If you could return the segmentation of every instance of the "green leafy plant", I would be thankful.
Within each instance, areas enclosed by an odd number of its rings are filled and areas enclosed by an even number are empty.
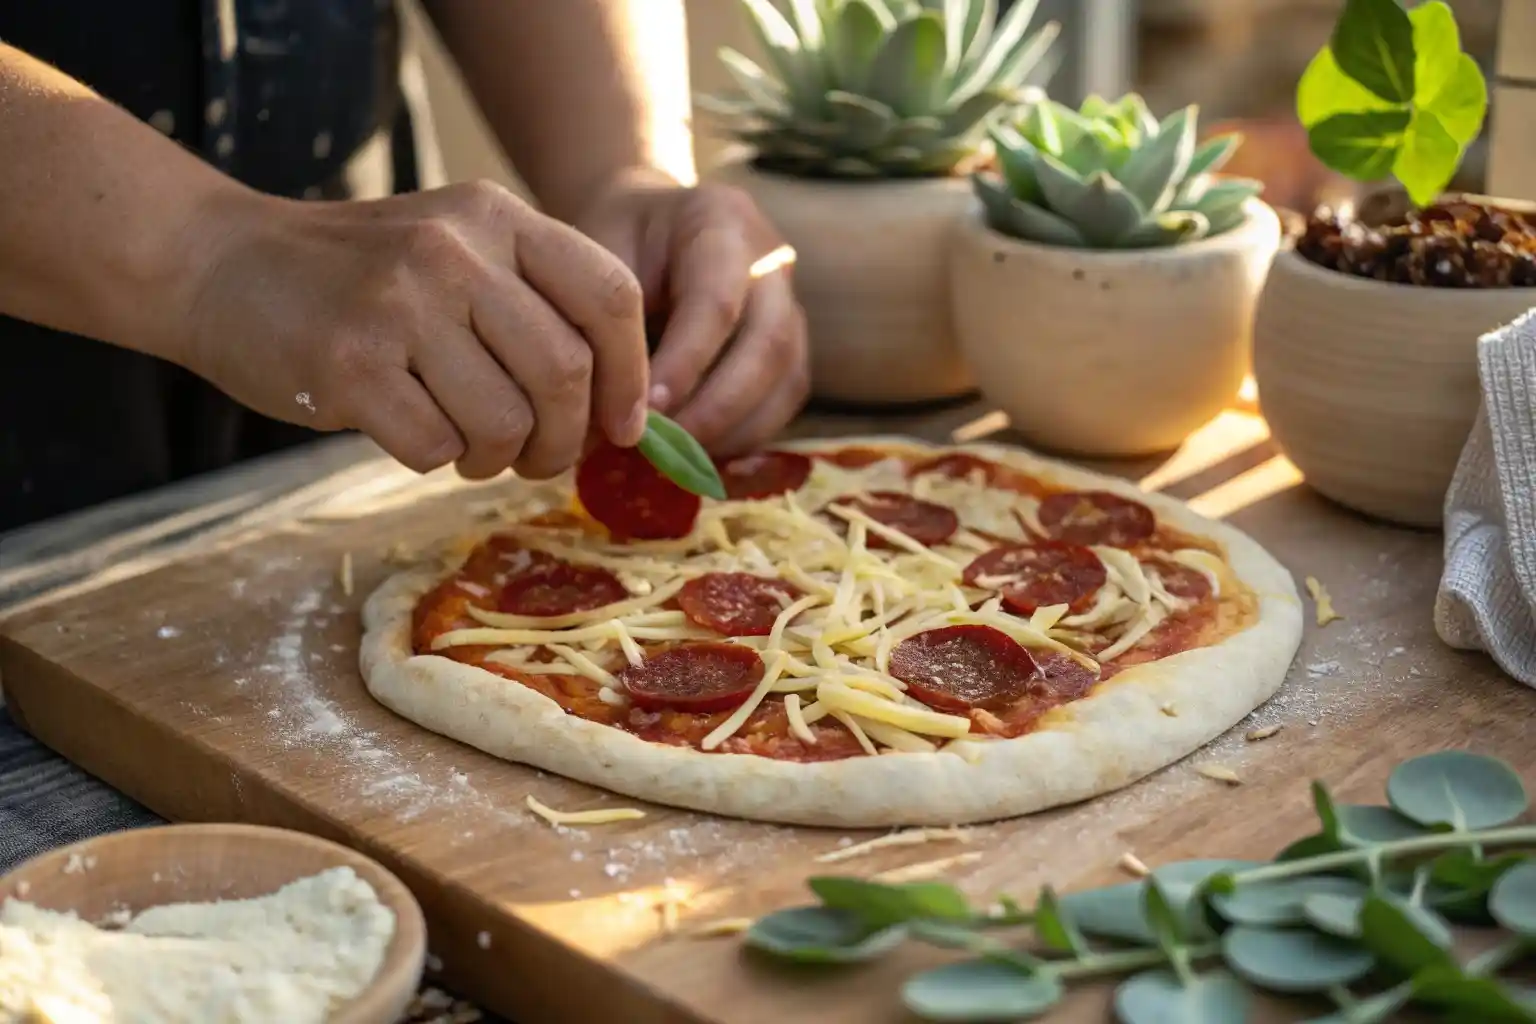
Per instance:
[[[1396,177],[1417,205],[1430,204],[1450,183],[1466,150],[1481,130],[1489,100],[1485,79],[1475,60],[1461,49],[1459,31],[1451,8],[1440,0],[1431,0],[1408,10],[1396,0],[1347,0],[1329,42],[1310,63],[1297,86],[1297,113],[1308,131],[1312,151],[1328,166],[1358,181]]]
[[[642,455],[665,477],[691,493],[720,500],[726,497],[724,484],[715,465],[698,441],[681,426],[657,411],[650,409],[645,430],[637,446]]]
[[[1255,991],[1329,999],[1338,1009],[1311,1024],[1370,1024],[1388,1020],[1409,1003],[1439,1011],[1452,1021],[1536,1022],[1536,992],[1500,974],[1536,952],[1536,825],[1517,823],[1529,806],[1520,778],[1500,760],[1463,751],[1445,751],[1409,760],[1393,770],[1384,806],[1337,804],[1322,783],[1312,784],[1319,831],[1286,848],[1272,861],[1195,860],[1160,866],[1145,880],[1061,895],[1044,888],[1031,911],[1004,897],[994,909],[976,909],[955,888],[939,883],[891,885],[840,877],[811,878],[809,885],[822,903],[772,913],[753,923],[744,940],[751,948],[790,961],[845,964],[876,960],[909,939],[968,953],[968,958],[914,975],[901,987],[902,1002],[922,1020],[950,1022],[985,1022],[1034,1018],[1054,1007],[1074,980],[1123,977],[1114,994],[1114,1015],[1121,1024],[1242,1024]],[[1499,939],[1480,955],[1463,959],[1453,948],[1451,920],[1497,927]]]
[[[1244,203],[1262,190],[1261,182],[1215,176],[1241,142],[1240,135],[1226,134],[1197,145],[1198,109],[1191,105],[1159,122],[1137,94],[1130,94],[1111,104],[1093,95],[1076,111],[1048,100],[1035,104],[1020,122],[992,130],[1000,176],[981,171],[972,178],[991,228],[1016,238],[1053,245],[1105,249],[1141,248],[1174,245],[1226,232],[1244,221]]]
[[[1029,33],[1037,0],[1017,0],[999,22],[996,0],[741,0],[768,67],[761,66],[731,48],[721,48],[720,59],[738,87],[733,95],[699,97],[700,107],[722,117],[729,132],[756,149],[758,165],[767,170],[805,176],[849,178],[883,178],[948,175],[975,159],[988,121],[1026,99],[1055,69],[1049,55],[1060,26],[1053,22]]]

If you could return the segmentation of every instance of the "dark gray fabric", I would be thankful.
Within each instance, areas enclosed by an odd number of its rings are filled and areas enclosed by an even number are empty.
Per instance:
[[[7,871],[22,861],[53,848],[103,833],[163,823],[159,817],[48,750],[20,730],[6,712],[0,712],[0,872]]]

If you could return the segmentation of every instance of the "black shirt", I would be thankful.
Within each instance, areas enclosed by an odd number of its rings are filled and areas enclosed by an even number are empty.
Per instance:
[[[400,35],[392,0],[24,0],[0,3],[0,38],[75,77],[231,175],[262,191],[298,198],[347,198],[345,169],[360,149],[383,130],[391,134],[395,192],[417,187],[409,118],[397,84]],[[124,495],[312,439],[314,433],[252,413],[178,367],[109,345],[0,316],[0,531]]]

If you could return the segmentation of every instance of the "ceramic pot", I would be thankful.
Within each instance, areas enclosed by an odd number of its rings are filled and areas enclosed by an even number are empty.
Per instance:
[[[1435,527],[1441,525],[1445,492],[1481,402],[1475,346],[1480,336],[1536,306],[1536,289],[1461,290],[1385,283],[1324,269],[1287,250],[1276,259],[1259,308],[1255,328],[1255,372],[1261,407],[1275,440],[1316,490],[1345,506],[1406,526]]]
[[[1279,245],[1280,225],[1273,209],[1254,199],[1243,224],[1219,236],[1172,248],[1113,251],[1072,249],[1017,240],[989,229],[977,207],[962,217],[953,252],[952,284],[956,329],[963,352],[987,398],[1008,414],[1013,427],[1037,447],[1081,456],[1134,456],[1169,450],[1231,403],[1248,371],[1252,315],[1268,266]]]
[[[947,249],[955,219],[970,203],[969,182],[963,178],[878,181],[814,180],[761,172],[744,160],[734,160],[711,174],[710,179],[736,185],[750,193],[797,254],[794,275],[796,293],[806,313],[811,351],[812,391],[819,398],[863,404],[906,404],[956,397],[975,389],[955,342],[950,321]]]

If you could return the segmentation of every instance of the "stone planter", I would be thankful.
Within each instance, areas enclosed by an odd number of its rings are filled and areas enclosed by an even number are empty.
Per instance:
[[[1536,289],[1459,290],[1386,283],[1327,270],[1289,251],[1275,259],[1255,324],[1255,372],[1261,407],[1277,443],[1317,491],[1346,506],[1403,525],[1439,528],[1446,490],[1481,400],[1475,347],[1480,336],[1536,306]]]
[[[1009,415],[1013,427],[1035,446],[1059,452],[1087,456],[1131,456],[1171,450],[1233,400],[1249,367],[1250,329],[1254,307],[1280,238],[1279,220],[1269,206],[1254,200],[1244,224],[1220,236],[1174,248],[1115,251],[1078,250],[1019,241],[990,230],[976,208],[962,218],[952,260],[952,286],[957,336],[984,395]]]
[[[797,295],[806,312],[811,350],[812,390],[817,398],[864,404],[907,404],[955,397],[974,390],[972,378],[960,356],[951,328],[947,262],[948,246],[955,219],[970,204],[970,185],[964,178],[881,181],[811,180],[761,172],[739,159],[712,172],[711,178],[749,191],[797,254],[794,276]]]

